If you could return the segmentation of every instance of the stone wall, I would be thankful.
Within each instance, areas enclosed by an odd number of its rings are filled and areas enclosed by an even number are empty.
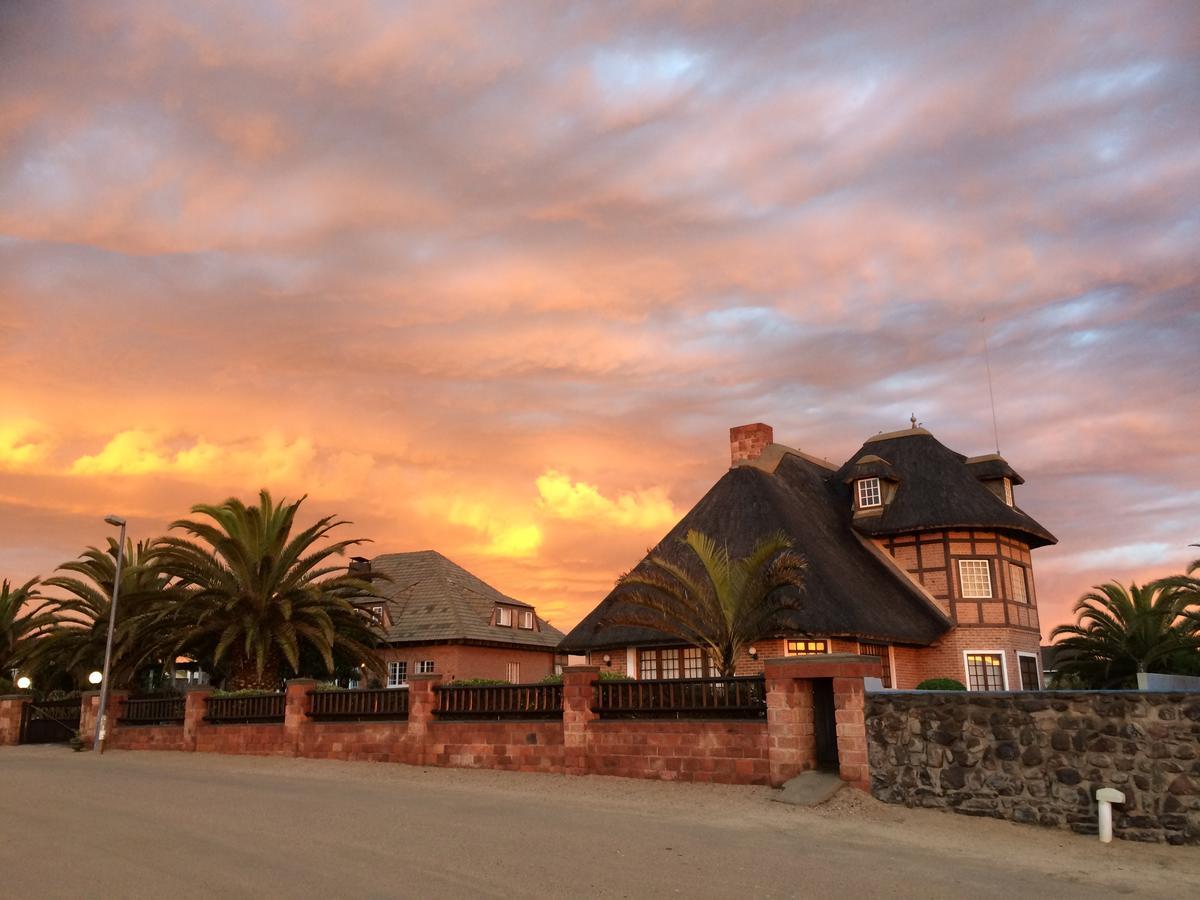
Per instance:
[[[1126,804],[1114,807],[1114,835],[1125,839],[1173,843],[1200,843],[1200,694],[1123,692],[923,693],[876,693],[867,696],[867,733],[872,794],[885,802],[950,809],[963,814],[993,817],[1095,833],[1097,828],[1096,789],[1109,786],[1125,792]]]

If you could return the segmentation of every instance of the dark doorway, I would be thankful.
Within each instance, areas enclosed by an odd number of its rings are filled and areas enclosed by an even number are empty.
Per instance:
[[[23,709],[20,729],[19,742],[23,744],[54,743],[67,742],[74,736],[80,725],[81,712],[80,699],[76,697],[68,700],[37,702],[26,703]]]
[[[812,679],[813,691],[813,709],[816,758],[819,768],[835,770],[839,767],[833,685],[832,678]]]

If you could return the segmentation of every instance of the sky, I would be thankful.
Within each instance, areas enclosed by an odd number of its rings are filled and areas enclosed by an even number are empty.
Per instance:
[[[0,576],[22,582],[105,540],[104,514],[127,515],[134,538],[153,538],[195,504],[269,490],[352,521],[343,534],[372,538],[365,554],[436,548],[566,629],[580,619],[728,468],[728,427],[766,421],[781,442],[840,464],[871,435],[906,427],[912,413],[945,444],[969,456],[995,450],[984,348],[988,342],[1000,450],[1026,480],[1016,501],[1061,539],[1033,557],[1044,630],[1069,618],[1072,603],[1093,584],[1180,572],[1200,540],[1200,8],[1191,2],[987,3],[602,2],[8,3],[0,11]]]

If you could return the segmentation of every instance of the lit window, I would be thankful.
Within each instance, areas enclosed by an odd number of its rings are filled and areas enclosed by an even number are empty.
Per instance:
[[[704,662],[703,652],[698,648],[685,648],[683,651],[683,666],[685,678],[700,678],[705,677]]]
[[[964,559],[958,561],[962,597],[970,599],[989,598],[993,597],[989,564],[988,560],[972,559]]]
[[[1038,674],[1038,667],[1036,658],[1031,655],[1018,654],[1019,671],[1021,680],[1021,686],[1022,690],[1040,690],[1040,680]]]
[[[880,482],[878,477],[860,479],[857,481],[858,497],[858,504],[860,508],[878,507],[882,505]]]
[[[828,645],[826,641],[822,640],[787,640],[785,648],[785,654],[789,656],[797,656],[823,654],[828,653]]]
[[[513,662],[506,663],[506,680],[512,684],[516,684],[520,683],[520,667],[519,663]]]
[[[407,661],[393,661],[388,663],[388,687],[399,687],[405,685],[407,681]]]
[[[1004,689],[1003,672],[1003,658],[1000,654],[984,653],[975,653],[967,652],[966,660],[969,689],[973,691],[1000,691]]]
[[[523,629],[530,630],[534,629],[534,615],[532,611],[521,611],[519,619],[519,627]]]
[[[434,673],[434,660],[423,660],[418,663],[418,674],[430,674]]]
[[[496,625],[503,627],[512,627],[512,610],[504,607],[497,607],[496,620]]]
[[[1024,568],[1009,562],[1008,566],[1010,578],[1011,590],[1011,596],[1014,601],[1022,603],[1028,603],[1028,595],[1025,572]]]
[[[874,656],[881,659],[881,680],[884,688],[892,688],[891,674],[889,656],[889,649],[886,644],[866,643],[860,642],[859,647],[859,652],[864,655]]]

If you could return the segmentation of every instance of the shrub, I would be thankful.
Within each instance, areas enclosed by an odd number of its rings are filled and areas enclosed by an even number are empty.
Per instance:
[[[244,697],[269,696],[279,692],[275,692],[253,689],[229,690],[215,689],[212,696],[219,698]]]
[[[949,678],[931,678],[923,681],[917,685],[917,690],[945,691],[966,691],[965,685],[955,679]]]
[[[559,674],[550,674],[541,679],[540,684],[563,684],[563,675]]]
[[[606,670],[602,670],[599,675],[599,680],[606,681],[627,681],[632,680],[627,674]]]
[[[507,680],[479,678],[472,679],[461,679],[450,682],[445,686],[491,686],[508,685],[512,683]]]
[[[344,691],[349,689],[334,682],[320,682],[313,687],[313,692],[327,692]]]

